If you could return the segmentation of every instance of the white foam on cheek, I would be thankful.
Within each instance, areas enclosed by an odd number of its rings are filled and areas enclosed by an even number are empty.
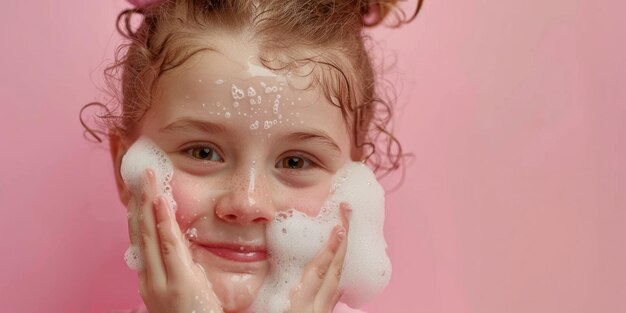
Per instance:
[[[176,210],[176,203],[173,197],[170,183],[173,173],[173,166],[171,161],[163,151],[151,141],[147,138],[141,137],[130,147],[122,159],[121,168],[121,174],[123,181],[136,198],[140,199],[145,182],[144,174],[147,169],[151,169],[154,172],[157,186],[157,192],[165,197],[169,206],[172,210]],[[134,270],[138,271],[142,269],[143,265],[142,257],[138,246],[132,244],[127,250],[125,254],[125,259],[129,267]],[[134,224],[134,229],[139,229],[139,216],[129,215],[130,222]],[[139,234],[134,232],[131,236],[132,242],[140,242]]]
[[[255,313],[285,312],[290,306],[290,294],[299,284],[305,267],[327,241],[332,228],[337,224],[338,220],[329,214],[323,214],[313,219],[300,211],[289,210],[276,218],[272,223],[268,224],[266,242],[269,253],[268,261],[271,265],[270,270],[250,310]]]
[[[385,214],[384,207],[384,190],[377,181],[373,172],[362,163],[355,162],[342,170],[335,178],[334,187],[336,188],[331,198],[331,202],[347,202],[353,210],[350,222],[348,236],[348,247],[339,288],[344,291],[341,301],[355,308],[361,307],[381,292],[387,285],[391,276],[391,263],[386,252],[386,243],[383,230]]]
[[[282,213],[268,224],[266,231],[267,246],[269,253],[270,271],[249,312],[257,313],[284,312],[290,307],[289,294],[300,282],[304,268],[328,242],[328,238],[334,226],[340,224],[339,204],[346,201],[353,210],[350,222],[348,236],[348,246],[339,288],[344,292],[341,301],[353,307],[360,307],[381,292],[387,286],[391,272],[391,264],[387,255],[383,231],[384,217],[384,191],[369,168],[360,163],[354,162],[339,170],[333,180],[331,194],[316,217],[310,217],[301,212],[293,210]]]

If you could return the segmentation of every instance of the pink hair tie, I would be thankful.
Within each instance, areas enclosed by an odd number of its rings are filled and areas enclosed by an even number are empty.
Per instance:
[[[146,8],[155,5],[161,1],[162,0],[126,0],[137,8]]]

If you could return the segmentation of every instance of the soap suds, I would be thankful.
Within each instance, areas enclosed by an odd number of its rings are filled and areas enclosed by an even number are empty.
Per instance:
[[[234,84],[232,84],[231,89],[231,91],[233,99],[237,100],[245,98],[244,97],[244,91],[238,87]]]
[[[130,147],[122,159],[121,166],[121,175],[124,182],[136,199],[140,199],[145,183],[145,170],[150,169],[154,172],[157,189],[157,193],[164,196],[170,209],[175,210],[176,206],[172,193],[170,183],[173,173],[173,165],[167,154],[146,137],[141,137]],[[125,259],[129,268],[137,271],[141,270],[143,266],[143,262],[139,247],[131,244],[125,253]],[[134,216],[130,215],[130,223],[134,224],[134,229],[139,229],[139,216]],[[134,232],[131,236],[131,241],[136,243],[140,242],[139,234]]]
[[[288,105],[295,106],[295,102],[281,92],[285,89],[279,85],[288,84],[288,79],[277,79],[286,76],[273,74],[264,81],[259,81],[258,85],[237,81],[227,81],[219,80],[227,86],[230,86],[229,91],[231,98],[231,103],[232,107],[228,108],[219,101],[213,104],[225,112],[219,112],[209,111],[208,114],[218,116],[230,119],[236,116],[244,117],[250,120],[250,130],[259,133],[258,131],[263,130],[269,134],[271,128],[279,124],[283,124],[283,112],[281,112],[281,108]],[[290,115],[295,115],[299,119],[291,122],[292,127],[305,122],[300,119],[300,112],[289,112]],[[199,103],[204,107],[208,107],[208,103]],[[269,96],[262,97],[263,91]],[[270,113],[272,117],[268,116]]]
[[[124,254],[124,259],[126,262],[127,266],[131,269],[135,271],[139,271],[143,269],[143,259],[141,253],[140,247],[137,245],[130,245],[127,249]]]
[[[248,97],[254,97],[256,94],[256,92],[254,88],[250,86],[248,89]]]
[[[277,76],[274,72],[263,66],[255,64],[250,62],[250,58],[248,61],[248,68],[247,73],[251,76],[260,76],[271,77],[275,77]]]
[[[337,171],[331,186],[331,194],[316,217],[311,217],[299,211],[293,210],[282,212],[268,225],[266,230],[267,246],[269,254],[270,270],[249,312],[258,313],[279,313],[287,311],[290,305],[289,298],[290,293],[300,282],[304,268],[327,243],[329,235],[335,225],[341,224],[339,205],[343,202],[348,203],[352,211],[347,239],[348,247],[339,288],[344,292],[341,301],[352,307],[360,307],[377,295],[385,288],[389,281],[391,272],[391,264],[387,255],[383,231],[384,217],[384,192],[371,170],[361,163],[354,162]]]
[[[197,239],[198,231],[195,227],[192,227],[186,230],[188,231],[185,232],[185,236],[188,240],[192,241],[196,239]]]

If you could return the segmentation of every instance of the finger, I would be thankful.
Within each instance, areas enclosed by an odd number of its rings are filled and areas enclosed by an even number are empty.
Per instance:
[[[168,283],[176,283],[176,281],[182,281],[193,263],[191,256],[179,227],[175,219],[173,211],[169,207],[163,196],[158,196],[155,202],[157,229],[159,238],[161,255],[165,269]]]
[[[343,201],[340,205],[340,212],[342,223],[347,232],[349,229],[349,223],[352,213],[352,208],[349,206],[350,205],[344,202]]]
[[[140,237],[139,239],[140,232],[140,228],[139,224],[138,213],[137,202],[133,196],[128,203],[128,211],[127,215],[128,221],[128,231],[131,244],[132,245],[140,246]]]
[[[305,268],[303,275],[301,286],[296,297],[298,298],[297,301],[311,301],[315,298],[325,278],[336,253],[340,245],[345,229],[340,225],[334,227],[327,244]]]
[[[331,311],[339,300],[341,293],[338,289],[342,274],[343,271],[348,242],[347,237],[347,232],[349,229],[349,217],[351,210],[347,204],[341,203],[340,210],[343,226],[347,231],[344,233],[338,235],[343,237],[340,245],[336,252],[316,298],[316,309],[319,308],[327,311]]]
[[[145,189],[142,195],[142,203],[140,209],[141,248],[144,259],[144,270],[148,285],[157,288],[164,288],[165,284],[165,271],[161,257],[155,221],[153,200],[156,194],[156,184],[154,174],[151,170],[147,170],[145,175],[146,179]]]
[[[135,197],[130,197],[128,204],[128,211],[127,215],[128,223],[128,230],[130,241],[130,245],[129,249],[134,249],[141,246],[141,232],[139,222],[139,210],[138,202]],[[144,261],[143,252],[139,250],[135,250],[131,255],[131,257],[140,258],[133,262],[139,262],[139,264],[135,263],[134,265],[132,268],[136,269],[138,274],[141,280],[143,280],[144,274]],[[139,252],[139,255],[135,254]],[[135,266],[139,266],[136,268],[134,266]]]

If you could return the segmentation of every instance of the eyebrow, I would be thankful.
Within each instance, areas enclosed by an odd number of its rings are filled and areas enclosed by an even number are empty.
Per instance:
[[[202,121],[194,119],[187,118],[183,118],[175,121],[158,130],[161,132],[173,132],[177,131],[196,132],[198,131],[213,134],[226,132],[226,128],[222,125],[207,121]]]
[[[290,133],[286,136],[285,135],[285,140],[290,141],[316,141],[325,146],[326,146],[338,154],[341,154],[341,150],[334,140],[324,131],[319,129],[312,129],[305,131],[301,131]]]
[[[181,118],[158,130],[161,132],[174,132],[178,131],[191,132],[202,132],[212,134],[217,134],[226,133],[226,129],[223,125],[207,121],[203,121],[190,118]],[[320,129],[308,129],[305,131],[298,131],[290,133],[284,137],[284,141],[315,141],[329,148],[339,155],[341,154],[341,149],[333,139],[324,131]]]

